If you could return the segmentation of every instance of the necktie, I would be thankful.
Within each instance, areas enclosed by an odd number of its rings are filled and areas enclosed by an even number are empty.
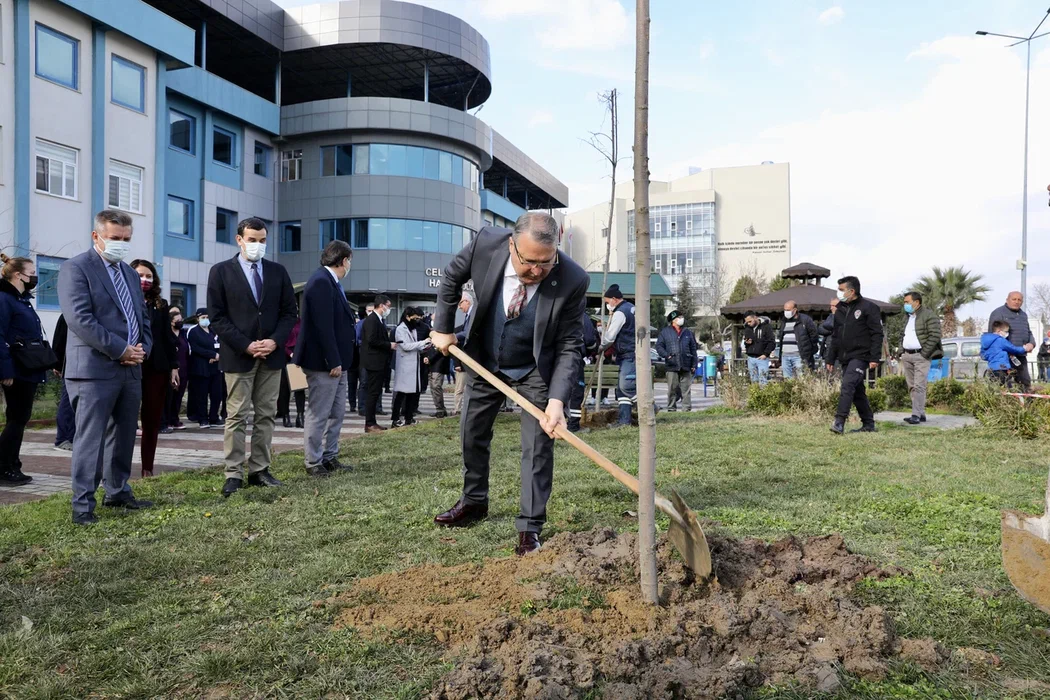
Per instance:
[[[524,285],[519,283],[512,296],[508,308],[507,315],[508,321],[517,318],[520,314],[525,304],[526,296],[526,289]]]
[[[262,280],[258,270],[258,263],[252,263],[251,270],[253,277],[254,294],[257,304],[261,304],[262,284]]]
[[[129,345],[133,345],[137,343],[139,339],[139,330],[137,316],[135,312],[131,294],[121,270],[118,265],[111,265],[111,276],[124,314],[127,320],[129,337],[127,341]]]

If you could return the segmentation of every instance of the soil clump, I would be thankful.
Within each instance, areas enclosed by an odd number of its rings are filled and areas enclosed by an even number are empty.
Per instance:
[[[665,539],[658,551],[663,606],[653,609],[640,601],[635,535],[598,527],[590,532],[558,534],[533,555],[451,567],[425,566],[363,579],[350,591],[326,602],[338,608],[337,626],[354,628],[371,637],[402,631],[431,636],[444,646],[456,667],[436,684],[430,697],[440,700],[479,698],[561,699],[587,696],[621,700],[648,698],[720,698],[766,684],[795,684],[829,693],[841,688],[841,670],[872,680],[884,677],[889,660],[900,657],[932,669],[949,656],[934,640],[900,640],[885,609],[859,604],[850,597],[854,584],[867,577],[881,579],[905,573],[849,552],[839,535],[802,539],[790,537],[772,543],[708,534],[717,579],[696,584]]]

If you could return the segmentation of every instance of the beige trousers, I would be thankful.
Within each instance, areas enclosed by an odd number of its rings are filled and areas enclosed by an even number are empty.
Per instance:
[[[227,389],[227,416],[224,435],[225,467],[226,477],[242,479],[245,459],[246,432],[249,410],[253,408],[253,422],[251,440],[251,449],[248,461],[249,474],[257,473],[270,468],[273,431],[282,371],[268,369],[261,361],[257,361],[254,370],[244,373],[225,373]]]
[[[901,357],[901,364],[910,393],[912,408],[912,415],[920,417],[925,415],[925,411],[927,392],[927,382],[931,361],[923,358],[920,353],[904,353]]]

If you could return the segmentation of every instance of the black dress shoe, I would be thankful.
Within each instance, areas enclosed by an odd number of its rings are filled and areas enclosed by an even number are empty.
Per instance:
[[[22,473],[19,467],[13,467],[0,473],[0,484],[11,486],[20,486],[30,483],[33,479],[29,476]]]
[[[903,419],[903,423],[904,422],[911,425],[917,425],[921,423],[922,419],[917,416],[913,415]]]
[[[488,513],[488,504],[467,504],[462,498],[449,510],[433,518],[436,525],[447,527],[465,527],[486,518]]]
[[[877,432],[876,428],[874,424],[861,425],[863,427],[856,429],[850,431],[851,434],[860,433],[873,433]]]
[[[282,423],[283,427],[287,428],[291,428],[293,424],[290,416],[286,415],[282,417]]]
[[[137,510],[149,508],[155,505],[151,501],[135,499],[133,496],[123,496],[113,499],[105,498],[102,504],[104,507],[121,508],[128,510]]]
[[[381,409],[377,408],[376,413],[376,415],[380,416],[384,416],[389,415],[389,413]]]
[[[295,421],[295,428],[300,429],[304,428],[304,420],[302,415],[297,415]]]
[[[449,414],[445,411],[439,411],[434,414],[433,418],[439,419],[446,418]]]
[[[222,494],[224,498],[227,498],[238,490],[243,487],[243,481],[238,478],[227,478],[222,489]]]
[[[836,419],[831,427],[831,432],[840,435],[844,434],[845,425],[844,421],[838,420]]]
[[[72,522],[76,525],[84,526],[98,524],[98,518],[92,512],[81,512],[79,513],[73,513]]]
[[[921,423],[923,423],[927,422],[927,417],[924,413],[923,415],[921,415],[919,419]]]
[[[327,478],[331,475],[329,471],[323,466],[310,467],[306,467],[306,473],[310,476],[316,478]]]
[[[274,477],[270,473],[268,469],[266,469],[256,473],[250,474],[248,478],[248,484],[251,486],[274,487],[283,486],[283,483]]]
[[[531,532],[521,532],[519,535],[519,542],[515,550],[515,554],[519,556],[523,556],[532,552],[538,551],[541,547],[541,541],[539,533]]]
[[[330,460],[323,462],[323,467],[330,472],[348,471],[352,471],[353,467],[350,465],[344,464],[339,461],[338,457],[337,457]]]

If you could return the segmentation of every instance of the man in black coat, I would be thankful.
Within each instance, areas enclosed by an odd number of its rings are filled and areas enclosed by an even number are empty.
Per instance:
[[[298,317],[294,292],[289,275],[283,266],[265,259],[267,234],[266,223],[254,217],[239,222],[236,239],[241,251],[236,257],[212,266],[207,291],[209,314],[212,326],[220,340],[220,367],[225,373],[228,412],[224,439],[226,478],[222,494],[227,497],[242,487],[245,456],[245,432],[249,410],[254,409],[248,484],[259,486],[281,486],[280,482],[270,474],[272,438],[282,370],[287,362],[283,347]]]
[[[754,311],[748,311],[745,317],[745,328],[743,334],[743,339],[750,378],[752,382],[757,382],[761,386],[765,386],[768,382],[770,359],[776,349],[776,336],[767,318],[761,317]]]
[[[655,347],[658,356],[664,360],[668,394],[668,412],[678,411],[678,403],[681,399],[683,411],[691,412],[691,385],[698,363],[698,345],[692,331],[685,327],[686,317],[676,309],[667,315],[669,325],[661,329]]]
[[[367,433],[381,432],[386,429],[379,426],[376,420],[377,409],[382,393],[384,382],[384,375],[389,375],[389,361],[392,350],[396,347],[396,343],[391,342],[384,320],[389,313],[392,305],[389,297],[381,294],[374,298],[374,311],[364,319],[361,332],[360,356],[360,366],[367,371],[367,388],[364,408],[366,421],[365,429]]]
[[[827,370],[832,371],[836,363],[841,363],[843,371],[839,402],[831,432],[842,435],[851,405],[855,405],[862,422],[862,428],[850,432],[876,432],[874,416],[866,395],[867,372],[878,368],[881,357],[884,334],[881,319],[881,310],[876,304],[862,297],[860,283],[856,277],[849,276],[839,279],[838,305],[834,318],[833,344],[830,357],[827,362]]]
[[[336,239],[327,245],[321,255],[321,266],[309,279],[303,293],[300,331],[293,360],[303,371],[307,380],[310,400],[307,406],[304,435],[305,468],[308,474],[315,477],[326,477],[335,472],[349,468],[338,460],[339,437],[347,405],[348,375],[354,361],[355,337],[354,316],[340,281],[349,273],[352,260],[352,251],[347,243]]]
[[[796,301],[791,300],[784,304],[784,315],[781,323],[778,340],[778,350],[784,377],[788,379],[793,378],[803,365],[810,370],[814,370],[818,339],[817,327],[809,315],[798,312]]]
[[[559,225],[550,215],[528,212],[518,218],[513,231],[485,226],[446,268],[439,293],[432,339],[435,347],[445,354],[458,340],[454,332],[456,306],[460,303],[463,286],[473,279],[478,302],[470,325],[464,332],[463,350],[545,412],[542,422],[523,412],[521,419],[521,485],[520,512],[515,524],[519,534],[516,554],[523,555],[538,549],[553,477],[554,457],[553,438],[557,429],[566,425],[565,409],[576,382],[582,357],[583,332],[582,320],[589,277],[580,266],[558,251]],[[450,510],[437,516],[434,523],[444,526],[465,526],[488,516],[488,476],[494,423],[504,401],[504,395],[466,367],[469,376],[461,424],[461,436],[464,464],[464,484],[462,496]]]
[[[188,332],[187,337],[189,348],[189,394],[187,415],[190,420],[196,420],[202,429],[224,425],[219,413],[223,396],[222,386],[223,376],[219,368],[220,348],[219,338],[211,327],[206,308],[196,309],[195,317],[197,325]]]
[[[68,334],[68,325],[65,320],[64,316],[60,315],[53,336],[53,344],[52,348],[59,360],[59,365],[54,371],[61,384],[59,401],[57,406],[55,448],[61,451],[70,452],[75,434],[75,418],[63,376],[65,363],[65,351]]]
[[[570,399],[568,407],[568,421],[567,426],[570,432],[576,433],[589,431],[581,428],[582,409],[584,396],[586,390],[585,371],[586,362],[581,362],[576,380]],[[593,321],[585,309],[581,321],[583,333],[583,353],[585,357],[596,351],[600,340]]]

